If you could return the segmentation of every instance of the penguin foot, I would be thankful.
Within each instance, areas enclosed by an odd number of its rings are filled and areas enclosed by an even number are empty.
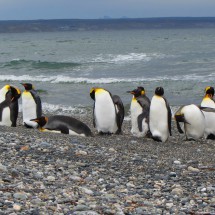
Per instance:
[[[157,136],[152,136],[152,138],[153,140],[158,142],[162,142],[161,138]]]
[[[195,139],[193,138],[186,138],[186,141],[195,141]]]
[[[113,133],[107,132],[105,132],[105,133],[101,131],[100,130],[99,135],[104,136],[102,135],[107,135],[108,136],[112,134]]]
[[[117,130],[115,134],[120,135],[124,134],[123,133],[122,130]]]
[[[152,138],[152,135],[150,131],[148,131],[145,136],[147,138]]]
[[[213,134],[209,134],[206,139],[208,139],[215,140],[215,135]]]

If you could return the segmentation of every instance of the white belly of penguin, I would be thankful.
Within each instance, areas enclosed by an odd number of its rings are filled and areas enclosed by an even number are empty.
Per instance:
[[[0,125],[11,126],[12,124],[10,117],[10,109],[11,108],[7,107],[3,109],[2,114],[2,122],[1,120]]]
[[[113,103],[112,99],[108,93],[103,93],[97,96],[96,95],[95,109],[94,111],[96,123],[96,127],[98,131],[98,132],[102,132],[106,133],[111,132],[109,133],[114,133],[117,131],[116,116],[116,112],[115,107]]]
[[[211,134],[215,135],[215,113],[211,112],[207,112],[203,111],[205,118],[205,130],[204,135],[206,139],[207,137],[207,136]]]
[[[135,136],[142,137],[140,136],[145,136],[148,130],[148,124],[146,123],[146,119],[143,119],[142,124],[142,132],[140,132],[138,125],[138,117],[141,113],[142,115],[142,108],[137,101],[138,100],[132,99],[130,110],[131,112],[131,124],[132,128],[131,129],[131,133]]]
[[[200,138],[204,135],[205,125],[205,119],[203,114],[199,109],[199,108],[194,105],[186,105],[182,110],[182,112],[184,115],[185,120],[189,123],[185,123],[185,129],[187,138],[199,139]]]
[[[85,136],[85,134],[81,133],[81,134],[74,132],[76,131],[70,130],[69,131],[69,135],[81,136]],[[57,130],[56,130],[42,129],[42,132],[46,132],[57,133],[61,133],[61,131]]]
[[[156,96],[154,96],[151,101],[150,110],[150,115],[149,119],[150,125],[150,130],[153,136],[156,137],[160,137],[162,141],[163,142],[164,142],[168,139],[169,135],[168,120],[168,114],[165,101],[163,98],[160,98]]]
[[[37,118],[36,109],[36,104],[34,100],[30,94],[29,96],[30,92],[28,95],[26,92],[24,96],[22,96],[22,102],[23,118],[23,123],[25,123],[30,126],[35,127],[37,127],[37,123],[29,120],[33,119]]]
[[[215,103],[212,99],[208,98],[204,98],[202,102],[201,103],[201,107],[206,107],[215,108]]]

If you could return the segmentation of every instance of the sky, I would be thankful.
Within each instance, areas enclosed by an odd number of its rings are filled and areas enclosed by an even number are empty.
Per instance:
[[[123,18],[121,17],[135,18],[168,17],[215,17],[215,0],[0,0],[0,20],[23,20],[46,19],[71,19],[75,18],[82,19],[93,19],[102,18],[106,16],[113,18]]]

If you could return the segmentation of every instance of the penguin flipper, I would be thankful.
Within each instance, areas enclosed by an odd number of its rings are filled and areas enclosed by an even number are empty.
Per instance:
[[[137,118],[138,128],[141,133],[143,131],[142,124],[143,119],[146,118],[147,122],[148,120],[148,112],[143,110],[143,111]]]
[[[200,110],[207,112],[214,112],[215,114],[215,108],[205,107],[200,107],[199,106]]]
[[[179,121],[176,121],[176,125],[179,132],[179,133],[183,134],[184,133],[182,129],[181,128]]]
[[[3,110],[6,106],[7,108],[7,102],[6,101],[2,101],[4,102],[0,103],[0,121],[2,121],[2,116]]]
[[[171,129],[171,125],[172,113],[170,107],[165,97],[163,97],[166,104],[167,111],[168,113],[167,112],[168,116],[168,127],[170,135],[171,137],[172,135]]]
[[[119,96],[117,95],[113,95],[112,98],[114,104],[116,108],[116,116],[118,131],[116,132],[117,134],[121,133],[121,129],[124,118],[124,106]]]
[[[58,130],[62,133],[65,134],[69,134],[69,128],[67,126],[63,125],[60,125],[55,129]]]
[[[17,117],[18,119],[18,113],[19,105],[17,100],[13,102],[12,102],[10,106],[10,118],[12,123],[11,127],[16,127]]]
[[[95,103],[94,101],[93,114],[93,123],[94,129],[96,127],[96,123],[95,114]]]

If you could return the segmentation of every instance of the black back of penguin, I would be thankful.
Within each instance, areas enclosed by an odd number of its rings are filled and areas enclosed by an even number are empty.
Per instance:
[[[122,132],[122,124],[124,119],[124,115],[125,111],[124,112],[124,107],[123,103],[121,99],[118,95],[114,95],[112,96],[113,102],[115,105],[116,109],[117,123],[118,129],[116,133],[118,133],[118,134]]]
[[[48,121],[43,128],[45,129],[52,130],[57,130],[61,131],[61,133],[69,134],[69,130],[71,130],[78,134],[83,134],[86,136],[92,136],[92,133],[89,127],[84,123],[72,117],[60,115],[54,115],[56,116],[52,116],[48,117]]]

